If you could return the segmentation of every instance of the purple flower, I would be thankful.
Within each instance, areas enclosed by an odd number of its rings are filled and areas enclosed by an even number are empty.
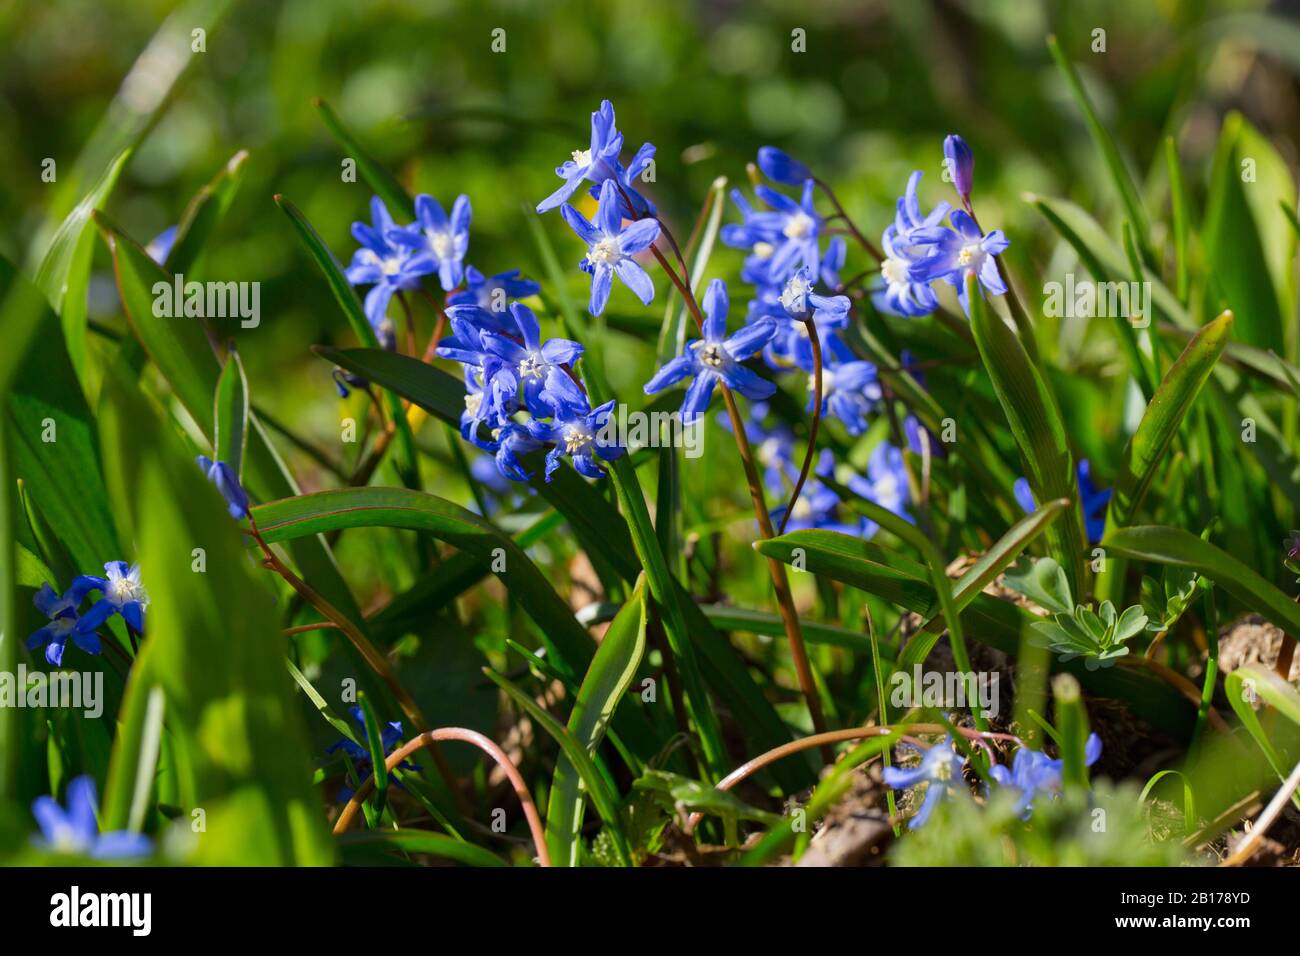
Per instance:
[[[120,831],[100,834],[97,820],[97,795],[93,778],[83,775],[70,781],[67,788],[67,811],[51,796],[39,796],[32,805],[32,812],[41,830],[41,838],[32,840],[37,846],[54,852],[79,855],[101,860],[147,857],[152,851],[151,841],[142,834]]]
[[[447,296],[447,305],[477,305],[491,316],[502,316],[506,312],[509,302],[535,295],[540,291],[539,283],[522,277],[520,270],[516,269],[486,277],[472,265],[466,265],[464,275],[466,288]],[[504,323],[500,323],[501,329],[505,329]]]
[[[764,357],[775,370],[786,370],[793,364],[810,373],[814,367],[811,344],[806,322],[810,317],[816,326],[826,362],[837,349],[838,342],[833,331],[848,326],[851,301],[847,296],[823,296],[812,292],[813,285],[807,268],[800,268],[787,282],[773,306],[765,313],[775,321],[776,331],[764,351]],[[846,348],[840,354],[850,355]]]
[[[524,469],[518,457],[541,449],[544,445],[532,437],[524,426],[511,422],[502,427],[496,437],[495,459],[499,472],[505,477],[515,481],[528,482],[532,475]]]
[[[438,273],[442,289],[449,292],[459,285],[463,276],[463,261],[469,243],[469,229],[472,213],[469,197],[462,194],[455,199],[450,218],[435,198],[422,193],[415,199],[416,223],[406,227],[392,226],[385,231],[386,238],[397,245],[406,247],[431,262]]]
[[[800,202],[764,186],[757,186],[754,191],[772,211],[752,213],[751,226],[756,235],[768,236],[774,247],[768,266],[769,281],[783,283],[801,266],[807,269],[811,281],[816,282],[820,276],[821,258],[819,241],[823,222],[816,212],[813,201],[814,183],[810,180],[805,183]]]
[[[771,318],[747,325],[726,338],[726,320],[729,304],[726,286],[721,279],[713,279],[707,288],[703,303],[706,319],[703,326],[703,338],[688,342],[684,353],[667,362],[644,387],[646,394],[654,394],[690,375],[695,379],[687,389],[681,408],[682,420],[689,422],[706,410],[718,381],[752,400],[766,399],[776,391],[776,386],[739,363],[760,349],[776,331]]]
[[[913,768],[885,767],[882,780],[893,789],[907,789],[926,784],[926,793],[920,809],[909,822],[910,830],[924,825],[937,805],[945,796],[956,792],[963,780],[962,773],[966,760],[953,751],[951,737],[945,736],[943,740],[924,751],[920,765]],[[913,745],[905,743],[900,745],[916,749]]]
[[[565,339],[552,339],[542,342],[538,320],[528,307],[520,303],[512,303],[510,312],[516,323],[518,334],[511,336],[488,330],[481,333],[482,342],[488,355],[498,360],[484,365],[485,386],[489,381],[502,397],[513,398],[535,415],[544,416],[550,414],[550,408],[541,399],[543,389],[556,399],[579,403],[585,402],[585,397],[564,367],[573,363],[583,352],[583,347],[576,342]]]
[[[555,401],[553,418],[548,423],[535,418],[526,425],[529,435],[540,441],[556,443],[546,457],[545,478],[549,483],[563,456],[568,456],[576,470],[586,477],[598,479],[605,476],[597,460],[611,461],[623,454],[624,449],[603,434],[615,405],[613,398],[592,411],[584,399],[579,405],[562,400]],[[543,399],[550,399],[549,394],[543,392]]]
[[[1015,807],[1017,813],[1024,819],[1028,819],[1032,812],[1033,799],[1040,793],[1053,798],[1061,792],[1064,767],[1064,760],[1048,758],[1046,754],[1022,746],[1015,754],[1010,770],[1005,765],[997,764],[990,768],[990,775],[996,783],[1017,795]],[[1090,733],[1085,744],[1085,766],[1091,766],[1099,759],[1102,749],[1102,742],[1096,733]]]
[[[783,185],[800,186],[814,178],[807,166],[776,147],[764,146],[758,150],[757,159],[758,166],[768,178]]]
[[[822,414],[840,419],[852,436],[863,435],[869,424],[867,416],[874,411],[882,395],[877,379],[877,371],[875,365],[865,360],[829,361],[824,364],[822,376]],[[808,381],[808,411],[812,410],[815,399],[815,377],[810,374]]]
[[[390,241],[390,235],[396,227],[381,198],[373,197],[371,201],[372,224],[353,222],[352,235],[362,246],[354,254],[345,274],[352,285],[373,285],[365,298],[365,313],[371,325],[378,332],[385,322],[387,308],[393,294],[398,291],[418,288],[421,277],[435,271],[438,265],[430,256],[412,253],[410,247]]]
[[[972,150],[960,135],[952,134],[945,138],[943,149],[945,157],[945,163],[950,174],[956,191],[964,202],[968,200],[973,186],[973,169],[974,159]]]
[[[623,143],[623,135],[616,130],[614,105],[608,100],[603,100],[598,111],[591,114],[591,134],[588,148],[584,150],[574,150],[569,160],[554,171],[565,181],[555,192],[539,203],[535,210],[539,213],[544,213],[565,203],[581,185],[585,179],[598,184],[618,175],[615,164]]]
[[[100,590],[103,596],[81,618],[77,624],[78,632],[86,634],[94,633],[114,612],[120,614],[131,629],[138,633],[144,631],[144,613],[150,601],[141,581],[141,573],[138,565],[128,566],[125,561],[113,561],[105,564],[106,577],[88,576],[79,576],[72,585],[80,594],[93,590]]]
[[[1106,515],[1106,508],[1110,499],[1113,489],[1098,489],[1092,481],[1089,460],[1083,459],[1078,462],[1076,471],[1080,495],[1080,503],[1084,517],[1087,536],[1090,543],[1098,543],[1104,535]],[[1037,509],[1036,499],[1026,478],[1020,476],[1013,485],[1013,492],[1015,499],[1023,511],[1030,514]]]
[[[249,509],[249,499],[241,485],[237,476],[227,463],[220,461],[214,461],[200,454],[196,459],[199,466],[225,499],[230,517],[240,520],[247,517]]]
[[[996,257],[1009,246],[1009,241],[999,229],[984,235],[970,216],[963,211],[955,210],[950,217],[953,229],[945,229],[931,245],[931,252],[916,264],[911,274],[914,281],[930,282],[942,278],[956,287],[959,298],[965,311],[969,315],[965,281],[968,275],[975,275],[985,290],[996,295],[1006,294],[1007,290],[1000,276]]]
[[[588,246],[588,253],[579,267],[593,277],[589,308],[592,315],[601,315],[607,303],[615,274],[646,305],[654,299],[654,285],[649,276],[632,256],[645,250],[658,238],[660,227],[656,219],[642,219],[630,222],[624,228],[615,183],[607,179],[601,187],[599,202],[594,225],[571,205],[565,204],[560,211],[566,222]]]
[[[29,652],[44,646],[46,661],[56,667],[61,665],[67,641],[69,637],[85,652],[94,655],[101,654],[101,641],[92,628],[87,633],[78,629],[79,618],[77,608],[85,594],[95,587],[95,579],[82,576],[76,579],[70,589],[61,598],[48,582],[43,583],[42,587],[33,597],[33,605],[49,619],[49,623],[39,629],[28,638],[25,645]]]

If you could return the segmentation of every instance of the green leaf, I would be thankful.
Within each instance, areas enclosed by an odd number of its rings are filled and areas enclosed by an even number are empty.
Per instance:
[[[1064,520],[1052,522],[1045,531],[1048,550],[1063,568],[1074,593],[1082,593],[1084,543],[1076,473],[1056,400],[1030,359],[1019,339],[990,308],[984,299],[975,275],[967,276],[967,294],[971,307],[971,326],[980,355],[1021,454],[1030,487],[1036,501],[1068,499],[1074,503]]]
[[[499,868],[508,865],[502,859],[486,849],[443,834],[425,830],[404,829],[400,830],[368,830],[347,832],[336,837],[335,841],[345,865],[373,865],[377,860],[376,853],[390,861],[389,854],[423,854],[475,867]]]
[[[635,676],[645,650],[646,638],[646,610],[644,602],[644,581],[643,577],[632,596],[607,630],[581,684],[568,724],[568,733],[594,757],[615,709]],[[584,800],[580,777],[566,755],[557,759],[547,812],[547,837],[553,864],[578,866]]]
[[[1171,445],[1186,414],[1212,372],[1230,337],[1233,325],[1233,313],[1225,312],[1200,330],[1192,339],[1159,385],[1126,449],[1123,469],[1117,478],[1107,515],[1108,528],[1126,526],[1140,507]]]
[[[587,789],[613,843],[619,860],[625,866],[631,865],[631,854],[624,834],[616,797],[609,789],[587,750],[571,733],[536,703],[530,695],[522,691],[503,676],[488,668],[484,668],[484,673],[495,683],[547,733],[559,744],[565,756],[570,760]]]
[[[275,201],[290,220],[303,246],[324,275],[327,283],[359,341],[368,348],[377,350],[379,344],[376,334],[364,312],[363,306],[333,254],[301,211],[283,196],[275,195]],[[396,450],[398,454],[397,466],[404,485],[410,488],[420,488],[418,468],[413,437],[406,413],[399,398],[390,390],[386,390],[386,403],[397,430]]]
[[[1132,558],[1193,569],[1221,586],[1247,605],[1287,632],[1293,634],[1300,634],[1300,606],[1280,590],[1238,559],[1206,541],[1181,529],[1159,526],[1135,526],[1110,533],[1103,539],[1102,547]]]
[[[65,341],[78,379],[84,378],[87,297],[94,244],[94,234],[88,227],[93,212],[107,201],[131,155],[131,149],[126,149],[117,154],[92,188],[67,216],[54,235],[36,271],[35,281],[61,319]]]
[[[694,644],[699,648],[701,668],[710,685],[736,717],[756,752],[763,752],[790,741],[790,733],[749,672],[742,659],[712,625],[675,577],[672,582]],[[642,571],[626,521],[603,495],[568,469],[562,469],[549,484],[537,476],[529,484],[566,518],[581,541],[607,562],[630,585]],[[317,347],[313,350],[326,360],[391,389],[444,421],[457,426],[463,409],[464,386],[449,374],[410,357],[379,350],[339,350]],[[810,767],[793,760],[777,765],[772,772],[787,792],[798,790],[809,782]]]
[[[363,691],[357,695],[362,714],[367,746],[370,756],[375,785],[374,793],[376,814],[381,814],[386,804],[389,776],[386,765],[386,752],[383,745],[381,725],[373,705]]]
[[[756,550],[814,574],[836,580],[882,598],[903,609],[921,614],[928,612],[937,598],[926,567],[910,558],[861,539],[825,530],[802,530],[756,543]],[[1074,673],[1093,694],[1120,698],[1136,713],[1177,737],[1191,732],[1195,710],[1180,693],[1146,671],[1113,668],[1089,673],[1082,663],[1068,662],[1061,669]],[[1019,652],[1022,637],[1032,636],[1031,624],[1043,620],[1029,611],[992,595],[971,591],[960,596],[964,630],[987,645],[1013,655]]]
[[[132,427],[110,429],[121,441],[109,449],[129,473],[127,484],[135,498],[141,574],[150,596],[149,635],[131,672],[125,721],[111,764],[104,811],[105,830],[123,826],[130,801],[117,797],[132,792],[139,765],[126,741],[138,741],[147,708],[141,704],[159,687],[166,699],[167,732],[178,757],[175,764],[177,793],[182,807],[203,809],[206,829],[196,833],[193,862],[209,864],[314,865],[329,863],[333,856],[318,797],[312,787],[307,745],[292,687],[282,663],[287,649],[266,574],[249,566],[238,525],[231,520],[215,488],[197,478],[194,464],[169,427],[162,425],[131,379],[114,367],[104,383],[103,412]],[[201,547],[206,557],[206,573],[192,573],[192,551]]]
[[[1261,700],[1270,705],[1293,724],[1300,729],[1300,695],[1293,686],[1273,671],[1258,665],[1248,664],[1234,670],[1225,677],[1225,692],[1234,711],[1261,750],[1280,779],[1285,781],[1293,767],[1282,755],[1262,723],[1253,706],[1254,702]],[[1292,795],[1292,803],[1300,809],[1300,792]]]
[[[225,462],[237,476],[242,478],[242,468],[247,440],[247,426],[250,410],[248,387],[241,360],[237,352],[232,347],[218,381],[214,406],[214,455],[216,460]]]
[[[388,169],[368,152],[341,121],[331,107],[318,96],[313,102],[329,132],[343,148],[347,158],[354,160],[363,179],[375,194],[379,196],[393,216],[398,219],[415,220],[414,204],[409,194]]]
[[[1279,203],[1291,209],[1296,203],[1296,187],[1286,163],[1273,146],[1238,113],[1232,111],[1225,119],[1214,157],[1203,235],[1210,275],[1228,308],[1239,316],[1239,336],[1250,345],[1282,352],[1285,344],[1285,329],[1291,320],[1295,291],[1292,269],[1297,237],[1278,208]]]
[[[1149,265],[1155,260],[1151,252],[1149,223],[1139,192],[1113,139],[1098,117],[1078,75],[1054,35],[1047,38],[1048,47],[1087,123],[1091,137],[1101,154],[1126,212],[1127,219],[1134,225],[1145,262]]]
[[[572,612],[523,550],[510,538],[485,519],[439,497],[410,489],[367,487],[324,491],[254,506],[252,514],[266,542],[274,543],[346,528],[371,527],[403,528],[427,533],[475,557],[483,565],[491,567],[513,598],[517,599],[542,630],[566,664],[579,674],[585,671],[594,651],[594,642],[574,618]]]
[[[179,220],[173,243],[165,261],[166,269],[175,274],[186,274],[195,266],[209,238],[224,217],[242,181],[245,164],[248,158],[248,151],[240,150],[226,164],[211,181],[201,188],[191,200]]]
[[[8,452],[8,421],[0,416],[0,635],[15,635],[17,623],[16,594],[16,524],[15,520],[16,486]],[[13,707],[0,707],[0,801],[13,801],[17,794],[18,756],[18,709]],[[17,640],[0,638],[0,672],[16,674],[17,654]]]

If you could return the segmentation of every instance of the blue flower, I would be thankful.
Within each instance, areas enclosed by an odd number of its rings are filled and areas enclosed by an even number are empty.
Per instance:
[[[128,566],[125,561],[113,561],[105,564],[106,577],[80,576],[73,582],[73,588],[84,594],[91,590],[100,590],[103,596],[82,616],[77,624],[77,631],[84,634],[94,633],[113,613],[120,614],[131,629],[138,633],[144,631],[144,614],[150,600],[142,584],[139,565]]]
[[[454,335],[440,341],[436,349],[437,356],[458,361],[464,366],[467,392],[465,400],[466,409],[461,418],[461,434],[471,441],[479,424],[484,423],[496,428],[518,410],[518,382],[513,369],[501,356],[487,349],[486,330],[499,322],[503,331],[508,327],[493,314],[475,305],[449,306],[446,311]],[[518,335],[518,327],[516,323],[511,334]]]
[[[907,789],[926,784],[926,793],[920,808],[909,822],[910,830],[923,825],[945,795],[956,793],[963,780],[962,773],[966,760],[953,751],[951,736],[945,736],[943,740],[924,751],[920,765],[913,768],[885,767],[882,780],[890,787],[896,789]],[[905,743],[900,745],[917,749],[910,744]]]
[[[783,185],[800,186],[813,178],[811,171],[805,164],[791,157],[783,151],[773,146],[763,146],[758,151],[757,158],[758,166],[768,178]]]
[[[164,265],[174,244],[178,226],[172,225],[166,229],[147,244],[145,251],[152,259],[160,265]]]
[[[832,289],[841,288],[840,272],[843,268],[847,257],[847,244],[844,237],[838,235],[832,237],[828,243],[826,251],[821,261],[820,272],[820,279],[823,284]]]
[[[1006,294],[1007,290],[1000,276],[996,259],[1010,244],[1001,230],[993,230],[986,235],[982,234],[972,218],[962,210],[952,211],[950,218],[953,229],[944,229],[931,245],[930,253],[918,262],[911,272],[913,280],[927,282],[942,278],[955,286],[963,307],[969,315],[965,281],[968,275],[975,275],[985,290],[996,295]]]
[[[539,283],[522,277],[520,270],[516,269],[486,277],[472,265],[466,265],[464,275],[466,288],[447,296],[447,305],[476,305],[491,315],[500,316],[505,312],[509,301],[535,296],[540,290]]]
[[[703,338],[688,342],[684,353],[667,362],[644,387],[645,394],[654,394],[688,376],[695,376],[687,390],[681,408],[682,420],[689,422],[706,410],[715,387],[719,381],[753,401],[766,399],[776,391],[776,386],[739,363],[762,347],[776,331],[771,318],[747,325],[724,339],[729,304],[725,282],[714,278],[707,288],[703,303],[706,319],[703,326]]]
[[[484,385],[484,374],[482,369],[467,364],[462,366],[465,378],[466,392],[460,423],[461,436],[482,449],[495,451],[495,444],[480,438],[478,434],[480,425],[485,425],[491,431],[503,426],[519,408],[510,379],[494,377],[490,379],[488,389]],[[510,389],[501,387],[503,381]]]
[[[960,135],[952,134],[945,138],[943,149],[945,157],[945,163],[950,174],[956,191],[963,201],[968,201],[973,185],[973,171],[974,159],[972,150]]]
[[[914,277],[918,259],[910,256],[894,244],[894,229],[891,225],[882,236],[882,250],[885,257],[880,266],[880,282],[872,288],[872,302],[878,310],[897,315],[911,317],[928,315],[938,307],[938,299],[928,281],[918,280]]]
[[[615,183],[606,179],[601,188],[595,224],[591,223],[571,205],[565,204],[560,211],[566,222],[588,246],[588,253],[579,267],[593,277],[589,308],[592,315],[600,315],[608,301],[614,273],[646,305],[654,300],[654,285],[648,274],[632,257],[648,248],[658,237],[661,227],[656,219],[642,219],[631,222],[624,228]]]
[[[502,427],[496,437],[495,459],[499,472],[504,476],[514,481],[527,482],[532,478],[531,474],[525,470],[518,457],[541,449],[544,445],[532,437],[523,425],[511,422]]]
[[[909,499],[909,488],[902,450],[883,440],[873,450],[868,462],[866,476],[853,475],[846,482],[846,486],[856,494],[911,522],[913,518],[907,510]],[[862,533],[865,538],[872,538],[880,528],[875,522],[865,519]]]
[[[778,297],[777,307],[765,313],[775,321],[776,331],[764,351],[765,360],[776,370],[786,370],[792,364],[812,373],[814,366],[811,344],[806,322],[810,317],[816,325],[825,363],[838,344],[833,331],[848,326],[851,301],[847,296],[823,296],[812,292],[813,285],[808,269],[800,268],[788,281]],[[852,355],[845,348],[840,355]]]
[[[364,782],[370,775],[373,769],[369,748],[345,737],[325,749],[328,755],[342,750],[354,761],[360,782]],[[404,734],[402,721],[391,721],[380,727],[381,747],[386,755],[403,742]],[[353,720],[364,730],[365,726],[364,713],[360,706],[355,706],[349,709]],[[397,765],[398,769],[416,771],[421,767],[408,759],[402,761]],[[338,792],[339,800],[349,801],[353,793],[352,788],[344,787]]]
[[[241,485],[237,476],[227,463],[220,461],[214,461],[203,455],[198,455],[196,461],[210,481],[214,484],[225,500],[231,517],[240,520],[248,516],[249,509],[249,499]]]
[[[526,426],[530,435],[539,441],[556,443],[546,457],[545,478],[549,483],[563,456],[568,456],[577,472],[587,477],[597,479],[604,477],[604,472],[596,460],[611,461],[623,454],[624,449],[615,442],[610,442],[602,433],[606,427],[616,402],[612,399],[592,411],[584,398],[580,404],[574,404],[561,399],[554,401],[554,415],[548,423],[534,417]],[[543,399],[551,399],[550,393],[543,393]]]
[[[331,374],[340,398],[345,400],[350,394],[352,388],[367,388],[369,383],[364,377],[340,368],[336,367]]]
[[[94,655],[101,654],[100,638],[92,630],[83,633],[77,626],[79,621],[77,608],[85,594],[94,587],[93,580],[83,576],[76,579],[70,589],[61,598],[48,582],[43,583],[42,587],[33,597],[33,605],[51,621],[27,638],[26,647],[30,651],[44,646],[46,661],[56,667],[61,665],[67,641],[70,637],[85,652]]]
[[[656,216],[655,205],[638,192],[634,185],[634,180],[644,172],[653,159],[656,149],[653,144],[645,143],[636,153],[628,167],[624,168],[616,156],[612,162],[616,174],[610,179],[617,183],[616,196],[620,218],[637,220]],[[592,197],[599,199],[603,183],[591,185],[589,193]]]
[[[719,236],[726,246],[749,251],[742,268],[741,278],[746,282],[756,285],[774,287],[779,295],[779,283],[770,277],[770,262],[776,250],[780,233],[772,219],[761,219],[743,194],[736,188],[729,195],[742,214],[742,223],[724,225]]]
[[[345,274],[352,285],[374,285],[365,296],[364,311],[370,323],[378,332],[385,323],[387,308],[393,294],[398,291],[418,288],[421,277],[436,271],[437,263],[427,254],[413,254],[408,246],[394,243],[389,237],[396,227],[392,218],[381,199],[373,197],[371,201],[371,224],[353,222],[352,235],[362,247],[355,252]]]
[[[823,222],[816,212],[813,203],[814,183],[810,180],[804,184],[802,196],[799,202],[765,186],[757,186],[754,191],[773,211],[753,213],[750,218],[751,227],[757,235],[767,236],[774,246],[768,266],[769,279],[773,282],[784,282],[800,265],[808,270],[810,279],[815,282],[820,277],[821,259],[819,240]]]
[[[1089,543],[1098,543],[1104,535],[1107,506],[1113,489],[1097,489],[1091,478],[1090,465],[1088,459],[1081,459],[1076,469],[1082,511]],[[1037,509],[1036,499],[1026,478],[1020,476],[1013,485],[1013,492],[1015,499],[1023,511],[1030,514]]]
[[[565,181],[555,192],[539,203],[535,210],[539,213],[544,213],[565,203],[577,190],[585,179],[598,184],[618,175],[616,164],[623,142],[623,135],[616,130],[614,109],[610,100],[603,100],[598,111],[591,114],[591,135],[587,150],[574,150],[570,159],[554,171]]]
[[[1041,793],[1052,798],[1061,792],[1064,767],[1064,760],[1048,758],[1044,753],[1023,746],[1015,753],[1010,770],[1005,765],[997,764],[990,768],[990,775],[997,784],[1017,794],[1015,810],[1025,820],[1031,815],[1034,798]],[[1103,745],[1096,733],[1090,733],[1085,744],[1085,766],[1092,766],[1100,756]]]
[[[450,292],[460,284],[464,273],[463,260],[467,251],[472,210],[468,196],[461,194],[454,202],[450,218],[436,199],[426,194],[420,194],[415,201],[416,222],[406,227],[389,226],[384,235],[393,244],[408,248],[416,255],[433,263],[444,291]]]
[[[786,532],[807,529],[823,529],[856,536],[862,532],[864,522],[859,519],[850,524],[840,519],[841,500],[835,493],[814,478],[809,477],[795,506],[784,526]],[[830,449],[822,449],[815,472],[818,476],[833,477],[835,464],[833,454]],[[787,466],[787,477],[792,488],[800,472],[791,461]],[[780,524],[786,510],[786,506],[780,506],[772,511],[773,520]],[[784,488],[773,489],[773,494],[784,495]]]
[[[485,383],[489,382],[506,398],[517,398],[522,391],[521,404],[534,415],[547,416],[551,411],[541,398],[544,389],[557,400],[579,403],[585,402],[585,397],[566,369],[583,354],[583,347],[573,340],[555,338],[542,343],[538,320],[528,307],[520,303],[512,303],[510,312],[517,326],[517,334],[510,336],[488,330],[481,333],[482,341],[488,354],[499,361],[485,366]]]
[[[795,437],[792,430],[781,421],[769,428],[762,423],[770,411],[767,402],[756,402],[751,406],[749,415],[744,421],[745,433],[754,451],[755,458],[764,469],[764,482],[770,493],[778,498],[785,493],[784,478],[793,462]],[[720,412],[716,419],[719,425],[728,431],[732,430],[730,415]]]
[[[867,416],[875,410],[882,396],[875,365],[865,360],[836,361],[832,358],[824,363],[822,375],[822,415],[839,419],[851,435],[858,436],[865,432],[869,424]],[[815,376],[808,375],[808,410],[812,411],[815,398]]]
[[[147,857],[152,851],[151,841],[141,834],[121,830],[100,835],[97,820],[97,796],[94,781],[90,776],[80,776],[70,781],[67,788],[67,811],[51,796],[39,796],[32,805],[32,812],[41,830],[41,838],[32,840],[39,847],[60,853],[75,854],[101,860]]]

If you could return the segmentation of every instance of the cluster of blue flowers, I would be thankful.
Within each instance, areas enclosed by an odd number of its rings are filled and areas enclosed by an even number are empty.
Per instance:
[[[34,606],[50,620],[27,639],[26,646],[29,651],[44,647],[46,661],[54,667],[61,666],[69,638],[87,654],[98,655],[103,651],[97,630],[114,614],[120,615],[131,631],[138,634],[144,631],[144,614],[149,602],[148,596],[142,584],[139,566],[128,566],[123,560],[105,563],[105,576],[78,575],[64,594],[59,595],[47,581],[33,597]],[[101,591],[101,596],[83,615],[78,610],[84,598],[93,591]]]
[[[364,782],[373,771],[371,756],[369,749],[344,736],[325,750],[328,755],[342,750],[352,760],[359,777],[359,782]],[[381,746],[386,755],[402,743],[404,736],[403,723],[399,721],[392,721],[385,724],[380,730]],[[350,707],[350,713],[356,724],[364,730],[365,726],[364,714],[360,706]],[[400,770],[417,771],[421,769],[419,765],[409,760],[403,760],[397,765]],[[354,792],[352,788],[345,786],[339,790],[338,798],[343,801],[350,800]]]
[[[951,736],[945,736],[942,740],[925,750],[918,765],[910,768],[888,767],[883,770],[884,783],[895,789],[908,789],[925,785],[925,795],[919,808],[909,822],[909,829],[924,825],[944,797],[958,793],[960,788],[964,788],[963,771],[967,761],[953,750]],[[1034,801],[1039,795],[1053,797],[1061,792],[1064,767],[1063,760],[1050,758],[1044,753],[1022,746],[1016,752],[1010,768],[996,763],[989,771],[995,784],[1015,795],[1015,811],[1025,820],[1031,815]],[[1085,764],[1090,767],[1099,759],[1102,748],[1100,738],[1093,732],[1087,739],[1085,747]],[[911,743],[899,745],[915,749]]]

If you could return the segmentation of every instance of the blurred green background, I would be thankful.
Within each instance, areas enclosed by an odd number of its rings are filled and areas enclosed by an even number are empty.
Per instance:
[[[351,344],[346,324],[271,197],[280,192],[302,208],[342,261],[354,248],[348,224],[367,215],[368,187],[340,177],[341,152],[324,127],[312,99],[321,96],[412,192],[427,190],[446,204],[463,191],[474,203],[469,262],[490,274],[510,267],[546,279],[525,219],[555,184],[553,168],[586,140],[588,115],[606,96],[614,101],[630,151],[646,139],[658,145],[657,182],[646,188],[681,236],[687,233],[712,182],[721,175],[740,185],[757,146],[770,142],[805,160],[832,184],[867,235],[879,235],[912,168],[926,170],[925,201],[948,196],[939,178],[943,135],[960,131],[974,147],[980,219],[1011,236],[1010,264],[1032,299],[1040,284],[1073,268],[1075,257],[1022,196],[1027,192],[1072,198],[1118,234],[1117,199],[1043,40],[1058,34],[1156,209],[1164,206],[1162,136],[1176,135],[1195,208],[1199,208],[1219,123],[1229,108],[1242,110],[1294,166],[1300,31],[1286,16],[1294,5],[1257,2],[974,2],[664,3],[238,2],[55,0],[0,8],[0,194],[0,253],[23,264],[54,213],[61,217],[119,148],[152,123],[108,208],[129,234],[145,242],[176,221],[188,200],[238,149],[250,150],[244,183],[198,269],[202,278],[261,282],[262,325],[235,331],[258,405],[319,446],[337,450],[340,410],[326,365],[309,353],[311,343]],[[1046,320],[1039,337],[1057,369],[1073,440],[1102,476],[1111,474],[1122,440],[1122,391],[1071,387],[1072,371],[1096,380],[1125,374],[1107,334],[1082,322]],[[657,304],[642,310],[624,290],[616,291],[610,320],[618,357],[607,372],[616,391],[635,406],[651,365],[665,282]],[[98,242],[90,315],[105,328],[121,327],[106,251]],[[541,220],[567,269],[580,255],[576,240],[554,215]],[[330,481],[302,456],[292,466],[308,491]],[[723,249],[710,270],[734,281],[741,254]],[[587,278],[570,268],[571,293],[584,302]],[[41,182],[44,159],[57,161],[58,182]],[[189,53],[194,29],[204,29],[204,52]],[[854,249],[846,274],[868,266]]]

